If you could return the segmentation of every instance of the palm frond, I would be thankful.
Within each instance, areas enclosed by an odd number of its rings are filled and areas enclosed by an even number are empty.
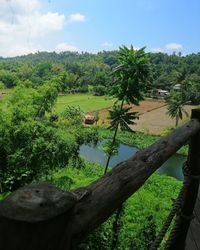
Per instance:
[[[114,106],[112,110],[109,110],[111,122],[110,129],[114,129],[118,126],[120,126],[121,130],[126,131],[132,131],[132,128],[131,130],[130,125],[134,125],[135,124],[134,120],[137,119],[138,119],[138,113],[136,112],[130,112],[131,107],[126,107],[122,108],[119,106]]]

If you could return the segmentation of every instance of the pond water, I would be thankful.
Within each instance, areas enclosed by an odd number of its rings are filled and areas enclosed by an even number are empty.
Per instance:
[[[182,155],[176,154],[175,154],[164,163],[158,171],[160,174],[174,177],[179,180],[183,180],[182,169],[183,162],[186,160],[186,157]],[[80,154],[85,157],[85,158],[91,162],[97,163],[105,166],[107,158],[101,148],[103,142],[99,142],[97,146],[85,145],[85,144],[81,146],[80,150]],[[112,167],[116,165],[118,163],[129,158],[131,156],[135,154],[138,150],[137,148],[123,144],[119,145],[118,155],[114,156],[111,158],[109,166]]]

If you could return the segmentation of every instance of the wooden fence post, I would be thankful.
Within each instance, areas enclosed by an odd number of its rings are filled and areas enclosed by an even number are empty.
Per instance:
[[[5,250],[62,250],[71,249],[70,244],[70,225],[67,223],[76,202],[76,197],[72,194],[68,192],[64,192],[58,189],[51,184],[45,182],[43,183],[26,186],[12,193],[5,201],[1,203],[0,216],[0,249]],[[63,246],[62,242],[66,243]]]
[[[191,220],[193,217],[193,212],[198,194],[199,187],[200,167],[200,130],[191,138],[189,146],[189,150],[188,157],[186,165],[186,177],[185,175],[186,186],[183,199],[181,205],[180,213],[178,214],[176,218],[174,227],[171,232],[170,236],[166,245],[166,249],[172,250],[179,249],[185,249],[186,239]],[[200,110],[196,109],[192,109],[192,119],[198,119],[200,122]]]

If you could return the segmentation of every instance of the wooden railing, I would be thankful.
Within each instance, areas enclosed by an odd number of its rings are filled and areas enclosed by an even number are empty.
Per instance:
[[[88,186],[67,192],[63,192],[52,185],[48,183],[42,183],[35,185],[30,185],[22,188],[12,193],[4,200],[0,204],[0,249],[7,250],[48,250],[53,249],[58,250],[75,249],[85,236],[109,218],[116,209],[129,197],[136,192],[155,171],[171,156],[182,146],[190,141],[188,160],[189,173],[191,177],[187,183],[187,189],[184,190],[183,202],[181,206],[181,212],[177,219],[178,226],[181,227],[171,242],[171,249],[184,249],[184,244],[190,222],[189,218],[191,217],[198,192],[200,169],[200,110],[193,110],[192,114],[192,118],[189,122],[173,131],[172,133],[158,141],[146,149],[140,151],[135,155],[127,160],[116,165],[111,171]]]

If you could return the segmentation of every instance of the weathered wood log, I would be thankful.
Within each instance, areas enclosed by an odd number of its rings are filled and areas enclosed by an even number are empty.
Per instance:
[[[69,218],[71,212],[76,202],[76,198],[73,194],[61,191],[56,188],[51,184],[47,183],[42,183],[35,185],[31,185],[22,188],[14,192],[0,204],[0,249],[11,250],[20,250],[53,249],[58,249],[63,236],[66,229],[70,230],[69,226],[66,222]]]
[[[38,244],[35,248],[43,250],[50,249],[71,249],[76,248],[77,244],[89,233],[108,218],[114,211],[117,207],[141,187],[148,178],[171,156],[185,143],[200,130],[200,122],[194,118],[185,125],[177,129],[169,135],[161,139],[146,149],[139,152],[134,156],[125,161],[120,163],[105,175],[87,187],[80,189],[71,191],[71,196],[68,194],[72,203],[66,210],[68,197],[63,204],[63,211],[61,207],[55,217],[35,222],[28,219],[28,211],[26,214],[26,220],[22,221],[22,217],[16,214],[20,210],[14,206],[8,214],[4,211],[8,205],[7,199],[0,203],[0,234],[4,236],[0,238],[0,249],[3,243],[3,250],[12,250],[17,241],[17,245],[23,244],[26,239],[26,248],[21,247],[20,250],[27,249],[25,250],[33,249],[32,244],[36,245],[35,241],[39,241],[42,245]],[[53,207],[54,199],[47,207],[45,212],[49,212],[53,215],[50,211]],[[13,202],[19,191],[16,191],[13,195]],[[30,186],[30,195],[35,192],[35,186],[33,191]],[[52,237],[54,230],[56,234],[56,240]],[[35,205],[34,199],[29,201],[33,203],[33,208]],[[12,244],[9,239],[10,235],[12,236]],[[23,202],[23,196],[20,201]],[[19,201],[18,206],[21,206]],[[16,234],[14,239],[13,234]],[[40,233],[35,232],[35,230]],[[45,191],[44,198],[45,200]],[[40,213],[39,211],[38,218]],[[56,243],[57,247],[55,248]]]

